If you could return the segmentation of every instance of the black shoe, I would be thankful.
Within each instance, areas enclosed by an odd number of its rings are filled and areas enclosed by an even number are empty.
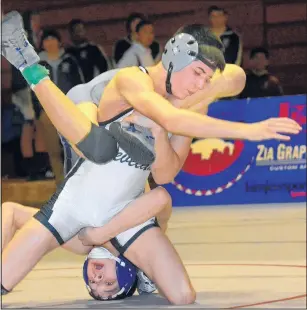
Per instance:
[[[123,123],[115,122],[110,125],[109,130],[117,141],[120,148],[126,152],[134,162],[143,165],[150,165],[155,161],[154,139],[151,135],[151,132],[146,128],[145,128],[131,124],[128,126],[123,126]]]

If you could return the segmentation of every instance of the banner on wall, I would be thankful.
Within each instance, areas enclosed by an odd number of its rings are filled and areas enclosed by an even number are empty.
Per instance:
[[[197,140],[192,143],[189,155],[182,169],[173,182],[165,186],[173,198],[173,206],[190,206],[263,203],[272,203],[301,202],[306,201],[306,95],[291,96],[225,101],[221,101],[214,103],[210,106],[208,115],[226,120],[251,123],[260,121],[272,117],[289,117],[295,120],[303,127],[303,131],[298,135],[292,136],[291,141],[287,142],[273,140],[256,142],[215,139],[203,139]]]

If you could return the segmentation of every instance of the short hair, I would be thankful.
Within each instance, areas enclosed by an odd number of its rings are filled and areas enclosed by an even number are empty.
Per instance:
[[[137,286],[138,279],[136,278],[134,283],[130,290],[127,294],[124,292],[121,294],[116,296],[115,298],[111,299],[104,299],[96,295],[92,293],[94,292],[89,292],[90,296],[94,298],[95,300],[104,301],[109,301],[125,299],[125,298],[133,296],[134,292],[135,293]]]
[[[133,21],[136,19],[146,20],[147,19],[145,15],[141,13],[135,12],[132,13],[127,17],[125,25],[127,33],[129,33],[130,35],[131,30],[130,28]]]
[[[181,27],[175,34],[184,33],[189,34],[193,36],[196,40],[198,42],[199,52],[203,57],[208,59],[216,63],[217,68],[223,71],[226,65],[224,55],[224,46],[220,39],[216,35],[211,32],[209,28],[204,25],[200,24],[192,24]]]
[[[56,38],[59,42],[60,43],[62,42],[60,33],[55,29],[53,28],[45,28],[42,33],[40,44],[40,50],[43,50],[43,44],[44,40],[50,37]]]
[[[68,29],[71,34],[74,30],[75,26],[80,24],[85,25],[85,22],[83,20],[79,19],[73,19],[69,22],[68,27]]]
[[[262,47],[255,47],[257,48],[253,48],[250,53],[250,59],[255,58],[253,57],[257,56],[255,55],[260,53],[265,55],[266,59],[269,59],[269,52],[266,48]]]
[[[142,20],[137,24],[136,29],[137,34],[145,25],[153,25],[153,23],[151,21],[147,20]]]
[[[208,9],[208,15],[212,15],[210,14],[214,11],[223,12],[225,14],[227,14],[227,12],[224,8],[214,5],[212,7],[211,5]]]

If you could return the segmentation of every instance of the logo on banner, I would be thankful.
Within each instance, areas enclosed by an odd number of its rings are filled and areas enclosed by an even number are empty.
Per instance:
[[[279,117],[286,117],[290,118],[294,120],[303,127],[303,131],[306,132],[306,121],[307,123],[306,116],[306,104],[292,104],[289,102],[284,102],[280,104],[279,115]]]
[[[261,192],[267,194],[271,192],[284,192],[284,191],[288,192],[291,197],[294,198],[302,197],[306,197],[306,182],[277,182],[271,183],[273,182],[266,181],[265,183],[251,184],[249,182],[245,182],[245,191],[248,192],[254,192],[252,193]]]
[[[277,147],[269,147],[263,144],[257,145],[258,151],[256,158],[256,166],[270,166],[270,171],[278,171],[289,170],[306,169],[306,143],[298,145],[287,145],[284,143],[280,143]],[[279,117],[286,117],[291,118],[301,125],[303,128],[303,132],[306,132],[306,104],[293,104],[289,102],[281,102],[279,109]]]
[[[227,189],[229,189],[242,179],[247,172],[249,170],[254,159],[248,152],[245,152],[245,146],[244,142],[238,140],[234,141],[227,141],[220,139],[203,139],[199,140],[196,140],[191,146],[190,152],[184,165],[182,171],[193,177],[193,187],[188,187],[182,184],[176,178],[173,183],[179,191],[184,191],[186,194],[198,196],[208,196],[220,193]]]
[[[258,152],[256,158],[256,164],[259,166],[271,166],[270,171],[296,170],[299,169],[306,169],[306,145],[288,145],[281,143],[276,147],[278,148],[272,147],[268,147],[263,144],[257,145]]]

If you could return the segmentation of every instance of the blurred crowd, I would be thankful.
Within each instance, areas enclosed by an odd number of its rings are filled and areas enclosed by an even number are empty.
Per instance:
[[[42,29],[40,25],[40,16],[38,12],[25,12],[23,16],[25,28],[30,42],[38,51],[42,64],[49,69],[53,81],[65,94],[76,85],[88,82],[98,75],[113,68],[122,68],[132,66],[152,66],[160,61],[162,52],[160,44],[155,40],[155,26],[145,15],[138,13],[133,13],[128,16],[125,24],[126,30],[126,37],[120,39],[114,44],[112,58],[107,57],[102,45],[89,41],[86,31],[86,23],[79,19],[72,19],[68,24],[68,29],[71,41],[71,46],[63,46],[61,36],[57,30],[50,28]],[[55,179],[58,184],[63,178],[63,153],[58,134],[34,94],[30,89],[18,70],[12,67],[12,75],[11,96],[2,99],[2,157],[2,178],[24,178],[28,180]],[[277,78],[268,71],[270,56],[269,51],[264,47],[258,47],[251,50],[249,57],[249,68],[246,72],[247,76],[246,86],[238,98],[278,96],[283,94],[282,88]],[[219,37],[223,43],[226,62],[231,64],[242,65],[242,54],[244,42],[240,36],[228,23],[228,12],[221,7],[213,6],[208,9],[208,23],[211,31]]]

